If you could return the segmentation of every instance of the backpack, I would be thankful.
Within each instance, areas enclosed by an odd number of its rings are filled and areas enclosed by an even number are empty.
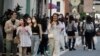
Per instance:
[[[72,26],[72,31],[75,32],[77,31],[77,29],[73,24]]]
[[[94,36],[96,35],[96,30],[95,23],[93,21],[92,23],[94,27],[95,28],[93,28],[90,30],[86,28],[86,22],[84,22],[83,25],[82,29],[83,27],[83,35],[85,35],[85,32],[92,33],[91,35]]]

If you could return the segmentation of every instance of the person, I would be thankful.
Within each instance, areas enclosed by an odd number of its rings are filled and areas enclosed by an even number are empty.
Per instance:
[[[16,30],[19,25],[19,20],[16,19],[17,15],[18,14],[14,11],[12,11],[10,15],[11,15],[11,18],[7,21],[6,21],[4,29],[6,34],[6,54],[7,52],[6,56],[10,56],[11,48],[13,52],[13,56],[16,56],[17,49],[17,45],[15,44],[13,40],[14,40],[14,38],[16,35]]]
[[[75,35],[76,41],[75,46],[79,47],[81,43],[80,30],[80,24],[79,19],[75,19],[75,24],[74,24],[76,28]]]
[[[27,13],[23,15],[23,19],[26,19],[26,20],[23,20],[26,22],[25,25],[27,25],[27,19],[28,18],[30,18],[29,13],[28,15]],[[31,55],[31,47],[27,47],[27,55]],[[30,22],[30,24],[31,24],[31,23]]]
[[[0,23],[0,56],[2,56],[3,48],[3,30],[2,32],[3,28],[2,30],[2,25]]]
[[[19,46],[19,51],[20,55],[18,56],[25,56],[26,55],[27,47],[31,47],[31,39],[30,38],[32,34],[31,27],[30,26],[32,25],[29,25],[25,26],[25,22],[24,19],[20,19],[19,24],[20,22],[20,25],[17,29],[17,33],[16,34],[19,38],[20,41]],[[27,23],[31,23],[29,21],[30,17],[27,21]],[[26,40],[27,40],[27,41],[26,42]]]
[[[59,40],[60,42],[59,38],[61,37],[59,37],[61,30],[61,28],[59,24],[60,24],[58,20],[58,14],[56,13],[54,13],[49,23],[48,28],[48,34],[49,42],[50,56],[60,56],[59,52],[60,54],[60,45],[59,42],[60,44]]]
[[[95,35],[95,25],[92,20],[92,17],[88,15],[86,18],[86,23],[84,23],[84,28],[85,40],[89,51],[91,51],[93,43],[93,38]],[[93,49],[95,49],[94,47]]]
[[[60,36],[60,43],[61,47],[63,50],[64,52],[65,48],[65,41],[66,37],[65,26],[63,14],[60,14],[59,16],[60,26],[62,29],[60,33],[61,33]]]
[[[32,33],[31,41],[32,43],[31,49],[32,53],[32,56],[37,56],[37,54],[41,40],[42,40],[42,28],[40,23],[39,25],[39,22],[35,16],[33,17],[32,18],[32,27],[31,25]]]
[[[84,25],[86,22],[85,16],[81,18],[83,19],[81,23],[80,22],[80,26],[81,38],[84,51],[87,46],[85,39],[84,32],[85,28],[84,30]]]
[[[48,49],[48,35],[47,28],[48,22],[48,18],[47,17],[41,20],[43,21],[41,22],[42,26],[42,32],[43,30],[42,36],[42,40],[40,44],[40,51],[42,56],[44,56]]]
[[[76,50],[75,47],[75,40],[76,42],[75,34],[75,30],[72,28],[75,28],[75,24],[74,26],[75,23],[73,15],[70,15],[68,21],[68,27],[67,25],[68,29],[67,27],[68,34],[67,32],[68,36],[68,43],[69,51]],[[71,44],[72,39],[73,41]]]
[[[67,32],[68,21],[69,17],[69,13],[66,13],[65,16],[65,20],[64,18],[65,24],[65,29],[67,35],[68,30]],[[68,49],[68,37],[66,37],[65,48]]]

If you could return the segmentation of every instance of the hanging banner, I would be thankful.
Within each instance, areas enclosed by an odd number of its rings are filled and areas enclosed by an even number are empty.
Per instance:
[[[57,6],[54,4],[49,3],[48,5],[48,9],[57,9]]]

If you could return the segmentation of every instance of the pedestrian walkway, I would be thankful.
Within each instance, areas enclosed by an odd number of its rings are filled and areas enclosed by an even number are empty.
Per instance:
[[[83,50],[83,47],[81,46],[76,48],[76,51],[68,51],[64,52],[61,56],[100,56],[100,37],[97,37],[97,41],[98,41],[96,44],[96,50],[89,51],[87,50]]]

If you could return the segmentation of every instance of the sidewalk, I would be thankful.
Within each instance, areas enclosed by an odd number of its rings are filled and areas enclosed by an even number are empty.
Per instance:
[[[97,37],[96,50],[89,51],[87,50],[83,50],[83,47],[81,46],[76,48],[76,51],[68,51],[64,52],[61,56],[100,56],[100,37]],[[96,41],[96,40],[95,39],[95,41]]]

